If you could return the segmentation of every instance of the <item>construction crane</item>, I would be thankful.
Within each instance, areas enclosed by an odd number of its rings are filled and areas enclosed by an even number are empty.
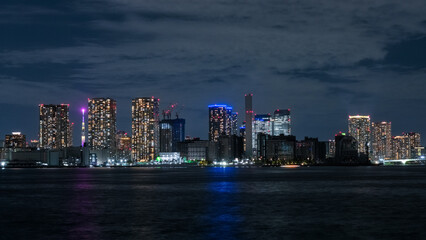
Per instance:
[[[163,119],[171,119],[172,114],[173,110],[174,112],[175,110],[176,118],[179,118],[178,114],[178,110],[182,110],[184,106],[177,103],[172,103],[174,104],[170,104],[166,110],[163,110],[162,115],[163,113]]]

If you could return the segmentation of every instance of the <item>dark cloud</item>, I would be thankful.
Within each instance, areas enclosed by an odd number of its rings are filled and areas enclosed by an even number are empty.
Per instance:
[[[393,121],[395,135],[407,128],[426,134],[423,124],[426,115],[422,112],[408,121],[406,116],[422,107],[426,98],[422,91],[424,84],[426,37],[425,18],[426,4],[419,0],[407,3],[396,0],[362,1],[271,0],[225,1],[209,0],[201,1],[183,0],[178,3],[168,0],[105,0],[57,2],[58,1],[1,1],[0,8],[2,36],[0,48],[0,82],[6,94],[0,101],[4,105],[23,106],[27,109],[36,109],[39,102],[54,103],[68,102],[77,109],[85,103],[88,97],[112,96],[118,100],[119,128],[130,130],[130,99],[139,96],[159,96],[163,107],[174,101],[186,106],[180,116],[188,118],[188,134],[203,137],[207,135],[207,105],[216,102],[232,104],[238,112],[243,112],[243,93],[250,91],[255,92],[254,105],[256,113],[268,113],[277,108],[291,108],[294,115],[294,131],[299,138],[308,135],[327,139],[337,131],[347,131],[346,114],[371,114],[373,119]],[[24,114],[12,112],[0,121],[0,134],[11,131],[10,126],[2,123],[20,117],[32,123],[35,119]],[[27,129],[29,136],[34,137],[37,129]],[[400,109],[401,114],[395,114],[394,109]],[[72,118],[78,122],[78,112]],[[18,91],[22,97],[16,97]]]

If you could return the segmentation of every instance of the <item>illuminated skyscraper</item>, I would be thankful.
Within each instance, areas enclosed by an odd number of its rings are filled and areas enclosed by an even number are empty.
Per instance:
[[[253,151],[253,138],[252,140],[253,134],[253,114],[252,99],[253,95],[254,94],[250,93],[249,94],[245,94],[245,120],[246,124],[245,135],[245,145],[246,155],[248,158],[252,157]]]
[[[88,147],[93,150],[110,149],[115,149],[116,143],[116,101],[110,98],[94,98],[92,99],[88,99]]]
[[[398,160],[401,159],[410,159],[411,155],[410,139],[408,135],[403,134],[402,136],[395,136],[392,138],[392,142],[393,154],[392,159]]]
[[[260,115],[256,114],[254,118],[253,125],[253,137],[252,135],[253,143],[253,149],[255,157],[257,154],[257,144],[258,146],[257,137],[260,132],[261,133],[268,135],[272,135],[272,123],[270,114],[264,114]]]
[[[272,134],[275,136],[283,135],[288,136],[292,134],[291,131],[291,120],[290,109],[278,109],[274,111],[273,120],[273,130]]]
[[[132,100],[132,160],[136,162],[146,162],[155,159],[159,151],[159,99],[146,97],[144,98],[136,98]]]
[[[71,131],[69,117],[69,104],[53,105],[48,105],[40,104],[39,107],[40,118],[39,119],[39,128],[40,148],[49,149],[59,149],[72,146],[72,142]]]
[[[10,135],[5,135],[5,139],[4,146],[6,148],[10,148],[14,149],[19,148],[25,148],[26,146],[26,136],[22,134],[20,133],[22,132],[12,132],[12,134]]]
[[[414,132],[409,132],[407,133],[403,133],[403,135],[408,136],[408,137],[410,141],[410,146],[411,148],[420,147],[421,145],[421,137],[420,133]]]
[[[372,137],[371,141],[373,156],[372,155],[373,160],[388,159],[392,158],[392,141],[391,126],[391,122],[373,122],[372,125]]]
[[[231,119],[231,126],[232,130],[231,131],[231,135],[239,135],[238,118],[238,112],[232,112]]]
[[[370,143],[370,116],[363,116],[358,115],[354,116],[349,116],[348,123],[348,133],[353,137],[354,137],[358,144],[358,153],[361,154],[368,154],[368,150]]]
[[[420,133],[413,132],[409,132],[407,133],[403,133],[402,136],[398,136],[394,137],[394,143],[393,145],[395,153],[394,155],[395,159],[413,159],[421,156],[421,137]]]
[[[213,105],[209,105],[209,140],[215,142],[219,141],[218,140],[219,136],[230,136],[232,132],[232,107],[225,105],[221,105],[215,104]]]

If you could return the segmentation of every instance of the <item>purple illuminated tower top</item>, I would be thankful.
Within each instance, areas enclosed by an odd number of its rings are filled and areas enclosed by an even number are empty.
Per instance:
[[[81,109],[82,115],[82,124],[81,139],[81,146],[84,147],[85,141],[85,109],[83,108]]]

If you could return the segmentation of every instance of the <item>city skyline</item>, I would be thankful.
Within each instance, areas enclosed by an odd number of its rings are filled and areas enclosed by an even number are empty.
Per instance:
[[[72,146],[76,146],[81,145],[82,134],[81,129],[82,125],[81,118],[82,111],[86,114],[85,118],[88,118],[89,113],[84,109],[90,109],[91,102],[94,100],[112,100],[115,108],[114,115],[118,115],[115,112],[119,109],[115,100],[108,97],[97,97],[92,99],[88,98],[88,102],[86,106],[81,106],[77,107],[79,115],[77,116],[73,116],[69,113],[67,117],[69,119],[69,127],[72,131],[71,134],[73,142]],[[370,128],[373,127],[374,123],[384,122],[388,121],[391,122],[391,120],[387,120],[379,121],[375,119],[369,115],[365,116],[358,114],[349,114],[346,120],[346,129],[339,129],[335,132],[330,133],[328,137],[322,138],[312,133],[312,134],[303,136],[298,134],[293,134],[291,131],[295,122],[291,121],[290,133],[298,138],[296,139],[302,139],[305,137],[318,137],[319,139],[324,141],[333,139],[334,135],[340,132],[348,132],[349,134],[348,117],[350,121],[350,119],[355,118],[355,119],[364,117],[369,119],[370,125],[369,123]],[[35,135],[30,133],[24,132],[19,129],[13,129],[6,132],[3,135],[9,134],[13,132],[22,132],[27,138],[27,143],[30,143],[30,141],[40,139],[39,134],[40,129],[38,125],[37,133]],[[229,115],[229,120],[234,119],[230,117],[236,113],[238,116],[238,114],[231,105],[221,104],[208,104],[207,109],[213,106],[224,106],[230,108]],[[415,131],[406,129],[401,132],[395,132],[392,127],[391,134],[392,137],[412,132],[417,132],[421,134],[421,131]],[[66,106],[69,112],[74,112],[70,104],[60,103],[62,104],[39,104],[39,107],[44,105],[51,106]],[[201,135],[192,135],[186,134],[186,136],[191,137],[198,137],[202,139],[209,139],[208,121],[207,123],[207,131],[204,138],[201,133]],[[128,129],[121,128],[117,123],[114,127],[116,131],[123,131],[127,133],[131,136],[132,130]],[[279,112],[280,108],[275,110],[271,109],[268,113],[273,120],[274,113]],[[261,116],[265,115],[253,111],[253,125],[255,122],[256,116]],[[242,116],[239,117],[237,126],[239,127],[244,124],[245,120],[241,118]],[[372,144],[373,133],[371,130],[369,140]],[[86,130],[85,138],[87,143],[88,130]],[[159,103],[159,109],[165,109],[168,107],[163,107]],[[290,109],[285,109],[281,110],[289,113],[290,115]],[[160,117],[158,113],[158,119],[161,120],[168,118]],[[186,131],[187,133],[191,128],[190,124]],[[131,125],[132,118],[130,115],[129,119]],[[183,115],[182,112],[177,112],[180,116]],[[70,119],[77,119],[76,123]],[[423,145],[424,139],[421,140],[421,145]],[[89,119],[84,123],[88,124]],[[293,119],[293,110],[291,115]],[[210,114],[206,113],[207,117]],[[116,116],[113,117],[118,119],[118,117]],[[150,98],[149,96],[144,98]],[[191,122],[191,119],[188,120]],[[112,134],[115,136],[115,133]],[[271,130],[273,131],[273,127]],[[233,132],[232,130],[229,131]]]
[[[245,5],[238,1],[231,1],[225,6],[215,1],[180,1],[180,8],[170,8],[160,1],[118,1],[114,0],[88,1],[84,5],[76,1],[69,1],[65,4],[33,0],[5,1],[0,3],[4,37],[0,48],[0,81],[3,91],[0,107],[5,114],[0,119],[0,135],[20,131],[26,133],[29,139],[35,139],[38,126],[32,122],[38,117],[34,105],[39,103],[52,104],[70,103],[70,120],[76,124],[80,122],[79,109],[84,106],[87,98],[110,97],[118,101],[117,126],[130,133],[131,99],[140,96],[158,96],[164,105],[177,101],[185,107],[181,112],[182,117],[188,119],[187,135],[207,138],[208,117],[204,106],[214,103],[222,103],[234,106],[234,110],[244,116],[244,100],[240,96],[251,91],[256,97],[253,106],[255,113],[273,112],[271,109],[292,109],[293,130],[296,136],[316,136],[322,139],[329,139],[337,132],[346,129],[345,117],[352,114],[371,115],[374,121],[392,121],[393,134],[412,131],[426,135],[424,121],[426,114],[422,109],[426,102],[424,87],[426,36],[424,12],[426,7],[421,1],[413,1],[409,4],[394,0],[383,2],[366,1],[361,4],[353,2],[329,1],[251,2]],[[80,134],[75,125],[73,135]]]
[[[401,1],[397,0],[198,0],[74,0],[60,1],[38,0],[0,0],[0,7],[0,195],[2,239],[260,239],[266,237],[270,239],[426,239],[425,223],[423,213],[426,196],[426,2],[422,0]]]

